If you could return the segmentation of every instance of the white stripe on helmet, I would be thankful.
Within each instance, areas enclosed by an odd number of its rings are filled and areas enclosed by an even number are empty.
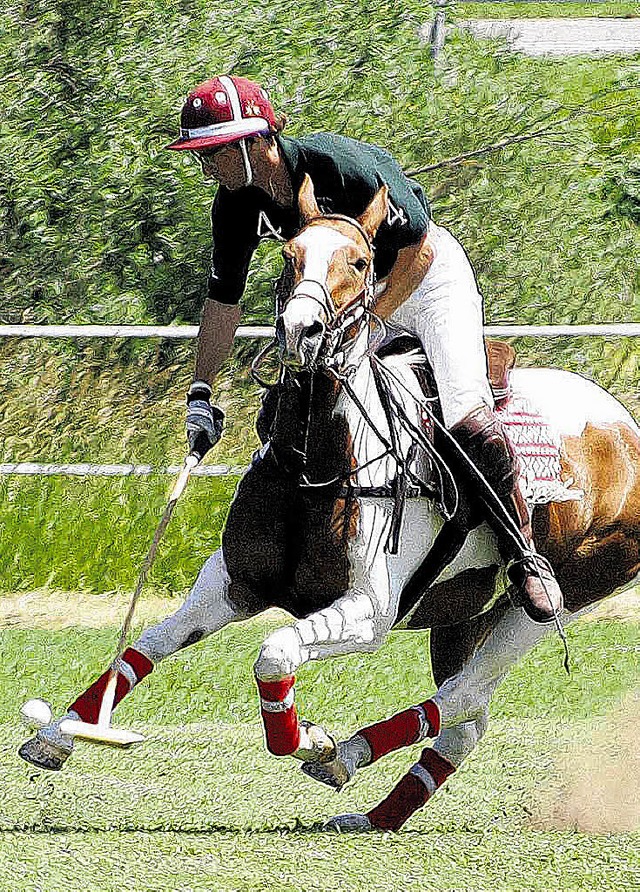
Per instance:
[[[219,79],[221,84],[225,87],[230,100],[232,112],[234,120],[241,120],[243,116],[242,113],[238,91],[232,79],[227,76],[221,76]]]
[[[269,129],[269,124],[266,119],[259,117],[253,117],[251,118],[245,118],[240,121],[232,121],[191,129],[181,128],[181,136],[191,139],[212,136],[241,134],[245,131],[250,123],[257,127],[263,128],[265,131]]]
[[[229,76],[222,76],[218,79],[226,90],[230,100],[233,117],[235,121],[242,121],[243,117],[238,92],[234,82]],[[239,143],[244,164],[246,177],[246,181],[245,186],[250,186],[253,181],[253,172],[247,150],[245,139],[240,139]]]

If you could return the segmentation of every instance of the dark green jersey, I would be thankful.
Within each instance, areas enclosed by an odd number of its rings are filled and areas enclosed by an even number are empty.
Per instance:
[[[296,197],[307,172],[313,181],[318,206],[323,213],[338,213],[356,217],[361,215],[381,186],[385,184],[389,187],[389,213],[375,237],[375,271],[379,278],[386,276],[395,262],[399,250],[420,241],[427,229],[430,216],[428,203],[419,184],[406,177],[398,164],[389,153],[378,147],[338,135],[318,133],[299,139],[278,137],[278,144],[290,174]],[[297,206],[284,209],[260,189],[252,186],[232,191],[220,186],[212,207],[212,267],[209,282],[209,298],[225,303],[237,303],[243,293],[252,256],[261,238],[291,239],[302,227]]]

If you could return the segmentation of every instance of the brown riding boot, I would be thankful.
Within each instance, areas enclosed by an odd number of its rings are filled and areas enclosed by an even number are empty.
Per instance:
[[[537,622],[550,622],[563,608],[563,597],[552,568],[547,559],[536,553],[532,538],[531,520],[529,511],[518,484],[517,461],[500,422],[488,406],[483,405],[470,413],[451,429],[451,433],[488,482],[498,499],[518,528],[520,535],[512,534],[500,517],[501,513],[495,499],[462,460],[463,472],[487,509],[485,516],[496,536],[502,557],[507,563],[507,574],[521,595],[523,607],[531,619]]]

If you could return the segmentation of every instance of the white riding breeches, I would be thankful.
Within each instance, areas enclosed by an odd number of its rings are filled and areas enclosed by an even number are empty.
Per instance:
[[[436,379],[445,425],[450,428],[483,403],[493,409],[494,401],[489,381],[483,334],[483,304],[471,265],[461,244],[446,229],[431,222],[427,239],[434,253],[434,259],[422,282],[406,301],[391,314],[388,321],[415,335],[420,339]]]

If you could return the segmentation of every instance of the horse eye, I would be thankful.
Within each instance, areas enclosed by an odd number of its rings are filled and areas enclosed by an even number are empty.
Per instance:
[[[355,261],[353,265],[357,271],[361,272],[365,270],[367,264],[366,259],[360,258]]]

